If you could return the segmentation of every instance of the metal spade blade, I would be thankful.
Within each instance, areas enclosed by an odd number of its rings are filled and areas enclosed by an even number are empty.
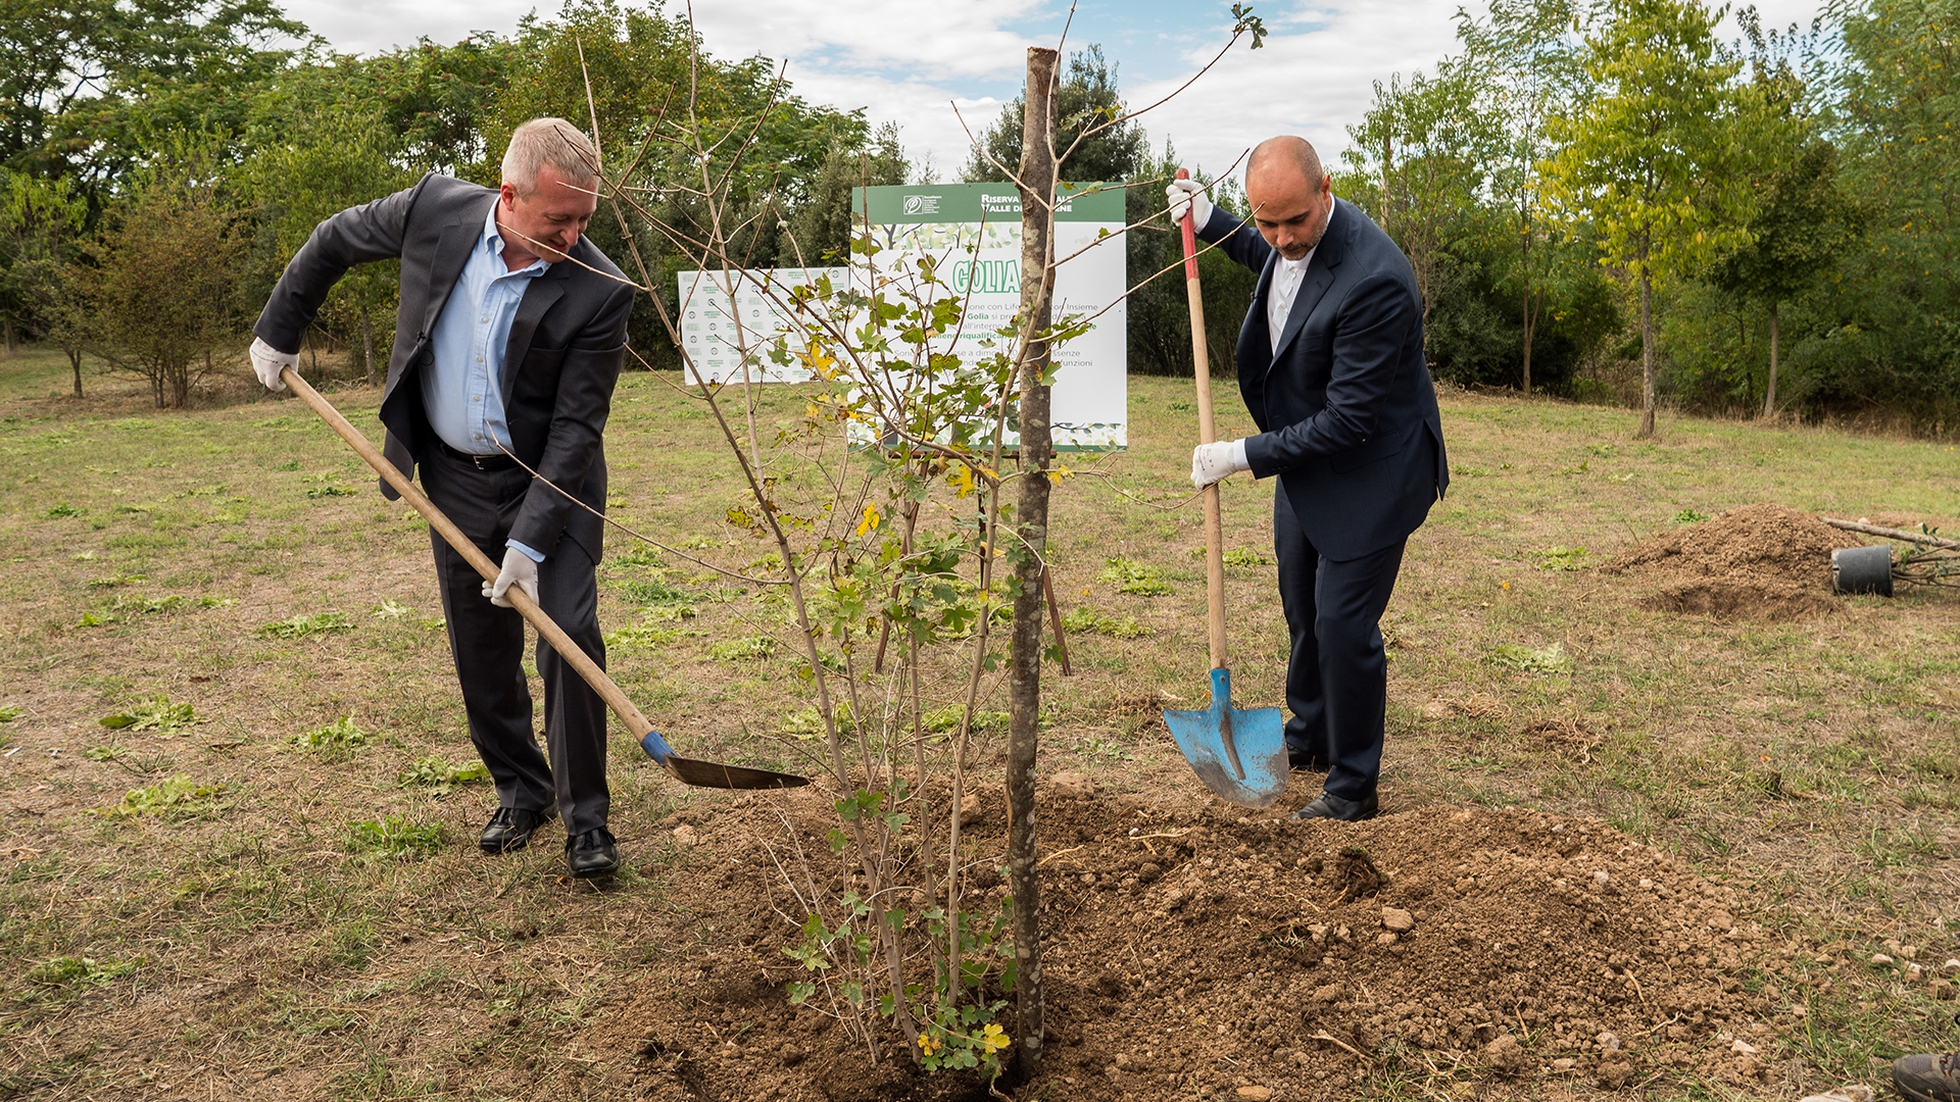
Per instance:
[[[649,731],[641,740],[641,747],[654,761],[665,768],[684,784],[697,787],[750,790],[798,787],[810,783],[807,777],[753,768],[679,757],[657,732]]]
[[[1230,669],[1212,669],[1211,707],[1203,710],[1166,710],[1162,713],[1178,747],[1202,782],[1219,797],[1239,805],[1260,808],[1273,804],[1286,789],[1289,771],[1281,710],[1276,708],[1238,709],[1231,706]]]

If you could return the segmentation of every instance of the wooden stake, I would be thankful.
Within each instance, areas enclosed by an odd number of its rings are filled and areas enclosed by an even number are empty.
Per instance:
[[[1019,539],[1008,687],[1010,725],[1006,790],[1011,816],[1008,841],[1013,943],[1017,961],[1017,1040],[1024,1076],[1039,1068],[1044,1049],[1044,1017],[1034,803],[1034,770],[1038,737],[1044,597],[1042,588],[1051,481],[1047,474],[1051,460],[1050,387],[1043,383],[1051,355],[1045,339],[1026,342],[1019,367],[1019,422],[1020,496],[1015,518]],[[1030,333],[1045,333],[1051,323],[1052,206],[1055,194],[1054,99],[1058,50],[1031,47],[1027,53],[1026,102],[1019,175],[1023,240],[1019,321]]]

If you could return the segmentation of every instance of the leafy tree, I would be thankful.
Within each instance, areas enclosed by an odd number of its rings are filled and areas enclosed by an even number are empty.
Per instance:
[[[390,194],[412,183],[415,177],[400,166],[401,144],[378,113],[364,113],[351,105],[338,105],[300,123],[287,145],[262,151],[250,164],[247,176],[261,205],[260,218],[270,245],[255,288],[269,288],[288,259],[300,248],[317,225],[340,210]],[[373,385],[378,364],[385,368],[385,356],[376,352],[392,345],[394,312],[398,297],[399,261],[358,265],[336,284],[320,315],[326,327],[337,328],[361,353],[365,382]]]
[[[782,231],[813,198],[810,190],[837,149],[865,150],[868,134],[863,114],[811,105],[793,94],[766,57],[726,63],[703,53],[697,66],[689,24],[658,11],[624,8],[615,0],[572,0],[554,22],[528,18],[521,23],[514,48],[524,58],[483,123],[487,160],[500,159],[510,131],[529,118],[552,114],[588,126],[596,106],[600,145],[609,178],[663,200],[647,207],[651,217],[695,240],[706,240],[717,221],[730,231],[733,255],[750,268],[796,263]],[[623,209],[624,226],[604,205],[587,232],[606,253],[625,261],[629,231],[646,255],[650,270],[668,274],[682,262],[658,227]],[[640,309],[631,323],[632,347],[653,363],[674,362],[672,347],[653,309]],[[697,135],[727,154],[705,163],[688,159],[678,151]],[[653,289],[675,308],[678,290],[668,283]],[[734,175],[724,190],[719,177],[732,165]],[[585,80],[589,72],[593,97],[588,107]],[[773,103],[757,130],[749,127]]]
[[[108,227],[90,251],[93,262],[88,292],[91,349],[112,365],[147,377],[157,408],[185,407],[194,383],[211,369],[214,349],[234,342],[242,326],[234,296],[235,267],[241,253],[237,216],[223,188],[212,144],[178,136],[170,148],[134,177],[127,197],[108,213]]]
[[[1960,83],[1960,3],[1955,0],[1834,0],[1825,10],[1840,25],[1843,47],[1835,72],[1836,109],[1847,188],[1875,206],[1864,248],[1844,258],[1838,271],[1818,289],[1817,316],[1802,350],[1816,372],[1814,400],[1868,403],[1876,397],[1910,409],[1931,428],[1960,422]]]
[[[1501,138],[1497,120],[1484,110],[1481,67],[1462,58],[1440,60],[1435,77],[1418,72],[1404,82],[1399,74],[1374,85],[1375,100],[1360,124],[1348,127],[1354,143],[1342,156],[1356,176],[1373,181],[1377,220],[1409,258],[1423,302],[1425,323],[1435,303],[1434,287],[1440,266],[1475,232],[1478,197],[1494,150]]]
[[[881,125],[867,142],[855,140],[850,134],[841,134],[804,189],[804,195],[790,223],[795,246],[794,254],[780,257],[783,264],[829,265],[847,263],[852,227],[852,189],[857,187],[904,184],[911,167],[899,139],[897,125],[888,123]]]
[[[1127,120],[1085,137],[1085,132],[1120,118],[1126,108],[1118,87],[1117,67],[1106,60],[1099,45],[1091,45],[1071,56],[1057,88],[1055,146],[1058,157],[1067,154],[1058,169],[1064,179],[1083,183],[1117,181],[1131,177],[1149,156],[1148,139],[1140,124]],[[978,136],[978,144],[961,176],[969,182],[1005,182],[1020,161],[1026,99],[1025,92],[1003,108],[996,122]]]
[[[84,223],[87,210],[67,178],[48,181],[20,172],[0,169],[0,328],[4,328],[5,349],[12,354],[24,330],[46,330],[57,293],[59,271],[67,264],[72,246]]]
[[[1586,36],[1582,60],[1593,90],[1548,127],[1552,138],[1564,146],[1549,165],[1549,188],[1571,216],[1587,219],[1607,262],[1638,282],[1642,369],[1642,414],[1639,436],[1653,435],[1656,403],[1656,350],[1652,307],[1654,271],[1687,271],[1726,231],[1721,215],[1728,197],[1723,191],[1732,154],[1734,102],[1729,82],[1739,67],[1724,55],[1712,33],[1718,16],[1696,0],[1611,0],[1603,26]]]
[[[1755,212],[1747,224],[1748,239],[1719,259],[1709,276],[1717,287],[1767,308],[1769,321],[1769,359],[1761,416],[1768,419],[1776,413],[1779,363],[1779,313],[1781,306],[1817,282],[1831,269],[1833,259],[1862,231],[1863,211],[1840,189],[1836,148],[1820,138],[1756,181]]]
[[[72,175],[98,206],[124,175],[175,130],[239,133],[251,88],[285,65],[291,54],[274,43],[304,36],[305,26],[285,18],[270,0],[0,0],[0,162],[48,177]]]
[[[1135,175],[1143,178],[1126,191],[1126,221],[1138,226],[1125,236],[1128,281],[1136,288],[1126,305],[1130,372],[1141,374],[1185,376],[1193,370],[1190,316],[1183,272],[1181,231],[1169,221],[1164,205],[1162,182],[1173,177],[1180,161],[1168,142],[1161,156],[1139,166]],[[1204,291],[1207,352],[1212,375],[1229,375],[1234,372],[1237,337],[1258,277],[1215,249],[1199,255],[1200,280]],[[1192,177],[1212,186],[1211,196],[1221,209],[1239,218],[1248,213],[1242,191],[1232,179],[1219,180],[1194,167]]]
[[[1520,303],[1521,339],[1520,390],[1532,391],[1534,342],[1548,295],[1564,267],[1543,212],[1544,160],[1554,151],[1545,121],[1566,111],[1582,81],[1574,38],[1577,21],[1573,0],[1492,0],[1486,22],[1459,13],[1458,37],[1465,47],[1465,62],[1485,74],[1478,87],[1483,99],[1482,112],[1496,123],[1497,137],[1486,149],[1490,190],[1504,217],[1504,231],[1517,249],[1516,263],[1507,279]]]

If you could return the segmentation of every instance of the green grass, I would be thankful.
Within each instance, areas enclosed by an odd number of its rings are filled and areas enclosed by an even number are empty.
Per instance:
[[[774,956],[773,916],[728,916],[712,893],[669,893],[690,858],[671,842],[672,814],[685,810],[710,838],[780,831],[765,799],[680,790],[613,729],[613,816],[631,872],[603,895],[565,881],[555,837],[489,860],[471,843],[497,797],[467,773],[475,764],[431,574],[427,525],[379,496],[343,446],[303,408],[239,383],[185,412],[157,414],[142,391],[91,363],[77,403],[59,353],[0,359],[0,540],[26,567],[0,577],[9,620],[1,798],[20,808],[0,843],[0,1053],[0,1089],[34,1097],[199,1097],[140,1076],[224,1061],[269,1075],[259,1093],[301,1097],[602,1097],[652,1066],[633,1045],[586,1046],[585,1037],[625,1037],[656,1004],[716,1025],[740,961]],[[1633,439],[1633,413],[1445,391],[1452,488],[1411,542],[1385,625],[1391,659],[1384,810],[1522,806],[1606,819],[1763,902],[1766,926],[1811,945],[1911,941],[1937,960],[1959,954],[1948,870],[1960,829],[1960,634],[1951,597],[1859,598],[1828,619],[1764,624],[1651,612],[1597,569],[1538,569],[1541,559],[1597,565],[1637,540],[1751,501],[1956,530],[1950,445],[1665,416],[1654,441]],[[1182,808],[1200,800],[1157,715],[1163,707],[1199,707],[1207,690],[1201,509],[1189,491],[1188,380],[1131,379],[1131,449],[1057,485],[1049,550],[1075,674],[1043,677],[1041,771],[1088,770],[1118,799]],[[737,762],[815,749],[811,695],[777,589],[736,581],[609,531],[599,599],[611,675],[684,754]],[[742,488],[710,421],[663,379],[632,371],[622,377],[606,440],[614,491],[648,534],[733,572],[772,570],[771,548],[726,522]],[[1811,1000],[1800,1044],[1810,1088],[1870,1079],[1869,1057],[1950,1045],[1950,1005],[1852,962],[1779,981]],[[1233,685],[1241,707],[1280,703],[1286,639],[1269,567],[1271,486],[1239,475],[1222,486]],[[934,753],[957,731],[968,641],[929,654],[921,701]],[[998,784],[1007,700],[990,674],[969,765],[969,789]],[[1467,1089],[1404,1059],[1391,1076],[1328,1094],[1415,1098]],[[292,733],[353,714],[376,738],[351,753],[292,753]],[[379,393],[340,382],[326,393],[373,440]],[[1783,1098],[1782,1086],[1671,1088],[1663,1078],[1648,1097]],[[801,396],[782,389],[757,408],[764,435],[801,416]],[[97,962],[52,987],[29,974],[59,960]],[[1220,401],[1220,436],[1250,432],[1243,408]],[[774,876],[755,849],[731,866],[739,876]],[[102,715],[132,717],[94,757]],[[146,1066],[123,1048],[139,1012]],[[877,639],[855,639],[854,666],[869,668]],[[142,964],[104,987],[89,977],[131,962]]]
[[[442,848],[447,838],[447,827],[442,823],[414,824],[399,816],[389,816],[379,820],[359,821],[351,824],[348,831],[348,845],[351,850],[399,858],[417,858],[431,856]]]

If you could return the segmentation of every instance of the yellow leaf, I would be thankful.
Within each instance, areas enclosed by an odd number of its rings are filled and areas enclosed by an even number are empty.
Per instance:
[[[882,517],[875,505],[867,504],[860,522],[856,529],[857,536],[862,537],[871,532],[876,532],[882,521]]]

